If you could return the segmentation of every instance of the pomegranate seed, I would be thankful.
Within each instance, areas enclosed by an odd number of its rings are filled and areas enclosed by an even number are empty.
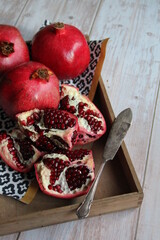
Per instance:
[[[21,123],[23,126],[26,126],[27,124],[25,120],[22,120]]]
[[[57,191],[57,187],[55,186],[53,186],[53,190],[56,191]]]
[[[66,178],[68,185],[70,189],[70,190],[74,190],[77,186],[80,188],[84,183],[85,185],[86,179],[86,177],[89,172],[89,170],[86,166],[82,165],[76,168],[77,167],[71,167],[67,169],[65,175],[66,173]],[[82,168],[82,172],[81,170]],[[78,180],[78,184],[77,183]]]
[[[48,189],[51,190],[52,190],[52,185],[48,185]]]
[[[69,164],[69,163],[67,160],[66,162],[61,159],[57,158],[54,159],[48,158],[44,160],[44,162],[45,166],[49,168],[51,170],[50,181],[51,184],[54,184],[56,180],[58,180],[60,175],[63,170],[64,170],[65,166],[68,166]]]
[[[40,115],[36,112],[33,113],[33,117],[35,120],[39,120],[40,119]]]
[[[76,123],[75,119],[73,119],[65,112],[59,111],[61,110],[54,110],[56,109],[52,110],[52,112],[45,110],[44,118],[44,122],[45,126],[46,127],[50,129],[50,128],[61,129],[65,130],[66,129],[69,127],[71,126],[67,124],[71,121],[72,119],[73,124],[72,128]]]
[[[33,120],[32,116],[29,116],[27,119],[27,123],[28,125],[32,125],[34,122],[34,118]]]
[[[69,111],[71,113],[75,113],[76,112],[76,108],[74,106],[70,106]]]

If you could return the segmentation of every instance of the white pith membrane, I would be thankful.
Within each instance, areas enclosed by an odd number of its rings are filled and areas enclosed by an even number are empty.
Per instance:
[[[35,126],[36,124],[39,128],[39,129],[43,131],[43,136],[45,136],[50,139],[53,143],[59,147],[64,148],[68,148],[64,146],[64,144],[59,141],[54,137],[59,137],[65,142],[66,142],[69,148],[72,148],[72,139],[74,131],[77,131],[78,127],[76,123],[74,127],[68,127],[68,128],[64,130],[51,128],[49,129],[46,127],[45,127],[43,119],[44,115],[44,110],[34,109],[32,110],[18,114],[17,115],[18,123],[22,131],[28,131],[33,134],[28,135],[30,136],[28,137],[32,140],[30,141],[36,142],[41,136],[35,129],[34,125],[33,124],[29,125],[27,125],[27,117],[30,117],[34,113],[38,113],[40,116],[40,120],[37,121],[37,123],[35,119]],[[77,121],[77,120],[73,114],[73,118]]]
[[[95,105],[84,95],[82,95],[80,94],[78,89],[72,86],[66,84],[62,84],[61,87],[61,100],[66,96],[70,97],[69,98],[69,106],[71,106],[75,107],[76,111],[77,112],[73,113],[74,115],[78,117],[78,123],[79,127],[78,132],[78,136],[83,135],[83,140],[87,142],[92,141],[98,138],[104,133],[104,130],[100,129],[95,133],[96,132],[92,131],[90,126],[85,118],[78,116],[79,112],[78,107],[80,102],[81,102],[88,105],[89,106],[84,106],[83,111],[86,112],[87,110],[91,110],[99,115],[98,117],[91,114],[89,114],[90,117],[102,123],[102,126],[106,127],[105,121],[102,115]],[[77,142],[80,141],[79,137],[78,139],[77,137]]]
[[[65,196],[81,192],[85,189],[87,189],[89,184],[94,178],[94,166],[93,157],[91,152],[90,150],[89,154],[85,155],[82,160],[76,160],[72,162],[69,159],[66,155],[57,153],[48,154],[44,155],[41,161],[35,164],[37,173],[36,177],[38,177],[38,182],[40,182],[40,186],[42,191],[48,192],[51,195],[65,197]],[[87,178],[85,183],[79,188],[77,188],[73,190],[70,189],[67,183],[66,176],[65,174],[68,168],[76,167],[75,168],[82,165],[85,166],[89,169],[89,172],[87,176],[90,176],[90,178]],[[54,159],[59,158],[59,161],[62,160],[69,163],[70,165],[65,167],[58,178],[53,185],[54,186],[60,185],[61,187],[62,192],[60,193],[51,189],[47,187],[51,184],[50,181],[51,170],[46,166],[45,165],[43,161],[49,158]],[[80,163],[78,165],[78,162],[82,162]]]
[[[25,166],[27,168],[28,168],[34,164],[38,159],[41,155],[41,153],[32,145],[30,145],[34,152],[34,154],[30,159],[24,160],[24,159],[20,151],[20,147],[18,143],[17,144],[16,139],[19,140],[24,140],[26,137],[20,130],[16,129],[10,133],[6,133],[7,135],[7,137],[0,142],[0,155],[5,162],[9,164],[13,166],[18,167],[16,161],[15,163],[14,157],[10,152],[7,145],[8,145],[10,139],[12,139],[13,143],[13,145],[17,154],[18,159],[19,161],[24,167],[22,170],[25,170]],[[6,161],[7,159],[7,162]]]

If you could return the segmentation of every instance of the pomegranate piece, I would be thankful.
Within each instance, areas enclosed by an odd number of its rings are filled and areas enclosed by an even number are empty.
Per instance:
[[[8,165],[13,169],[19,172],[29,172],[33,165],[38,159],[42,154],[36,149],[21,131],[17,129],[14,129],[11,134],[4,132],[0,132],[0,155],[4,162]]]
[[[27,46],[20,33],[18,29],[13,26],[5,25],[0,25],[0,75],[14,67],[22,63],[30,61],[29,60],[29,52]]]
[[[103,116],[96,106],[89,100],[89,98],[84,95],[81,95],[78,90],[79,89],[66,84],[62,84],[61,89],[61,93],[60,108],[61,110],[65,110],[75,115],[78,119],[78,126],[79,124],[78,131],[78,135],[76,141],[77,144],[83,144],[94,141],[95,140],[101,137],[106,131],[106,125],[105,120]]]
[[[60,99],[59,86],[59,81],[55,75],[52,71],[42,64],[34,62],[28,62],[21,65],[15,68],[4,75],[0,84],[0,103],[3,108],[7,114],[14,117],[16,114],[36,108],[40,109],[51,108],[57,108],[59,104]]]
[[[44,155],[41,161],[35,163],[35,167],[36,177],[39,184],[41,190],[46,194],[59,198],[73,198],[87,193],[94,179],[95,174],[94,173],[94,163],[92,153],[91,151],[85,149],[81,149],[73,151],[65,150],[63,149],[56,153],[56,152],[49,154]]]
[[[77,135],[78,123],[77,119],[74,115],[69,113],[65,111],[52,109],[38,110],[40,109],[35,109],[30,111],[29,111],[18,114],[17,115],[18,122],[21,129],[35,144],[36,147],[41,150],[46,151],[52,152],[55,148],[55,146],[57,146],[61,148],[70,149],[71,149],[76,140]]]
[[[40,30],[34,37],[32,41],[32,57],[34,61],[40,62],[44,64],[54,71],[56,75],[60,80],[64,79],[68,79],[76,77],[86,70],[90,60],[90,51],[86,40],[84,36],[80,31],[80,30],[73,26],[67,24],[59,23],[54,23]]]

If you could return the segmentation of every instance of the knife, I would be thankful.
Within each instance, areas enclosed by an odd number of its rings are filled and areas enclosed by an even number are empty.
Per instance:
[[[78,208],[76,213],[79,219],[80,219],[84,218],[88,216],[90,211],[91,205],[93,201],[95,193],[98,183],[99,180],[104,167],[107,161],[114,159],[115,156],[131,124],[132,118],[132,112],[130,108],[128,108],[124,110],[115,118],[110,131],[104,148],[103,157],[103,161],[100,167],[96,177],[92,184],[90,189],[85,198]]]

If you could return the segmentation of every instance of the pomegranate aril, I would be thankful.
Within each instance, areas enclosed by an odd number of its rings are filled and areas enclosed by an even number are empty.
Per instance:
[[[82,167],[80,166],[76,168],[72,167],[66,170],[66,177],[68,185],[71,190],[73,190],[78,186],[79,186],[79,189],[84,183],[85,185],[86,180],[86,176],[89,172],[88,168],[86,168],[86,167],[82,165]],[[82,171],[79,170],[83,169],[82,170]],[[78,184],[77,183],[78,180]]]
[[[51,190],[52,190],[52,185],[50,185],[52,184],[48,185],[48,189]]]
[[[40,119],[40,115],[36,112],[33,113],[33,117],[35,120],[39,120]]]
[[[61,173],[64,169],[65,168],[65,164],[63,160],[62,160],[57,157],[53,159],[49,158],[46,158],[44,161],[44,165],[45,165],[51,170],[50,181],[51,184],[54,185],[55,181],[58,180]]]
[[[0,136],[0,142],[5,139],[7,138],[7,134],[2,132]]]
[[[28,125],[32,125],[34,122],[33,116],[29,116],[27,119],[27,123]]]
[[[75,107],[76,109],[73,113],[74,115],[78,117],[79,121],[78,122],[79,126],[78,131],[78,135],[74,144],[84,144],[95,140],[102,136],[106,130],[106,126],[105,121],[101,113],[100,112],[95,106],[87,97],[80,94],[77,88],[62,83],[61,88],[61,92],[60,109],[62,109],[66,110],[70,112],[72,111],[72,107]],[[72,100],[72,96],[76,96],[76,101]]]
[[[46,152],[46,151],[51,152],[53,152],[56,147],[55,146],[53,143],[54,142],[49,141],[51,140],[45,136],[43,136],[43,135],[39,137],[35,143],[36,147],[40,150]]]
[[[0,143],[0,154],[3,160],[12,168],[17,171],[24,172],[26,172],[30,170],[34,162],[38,159],[41,154],[39,151],[34,148],[33,147],[26,137],[26,136],[22,134],[20,130],[16,129],[11,132],[13,133],[6,133],[6,137],[7,136],[2,146]],[[0,136],[1,138],[1,134],[0,132]],[[36,153],[36,157],[35,155]]]
[[[87,192],[94,178],[94,168],[93,157],[91,151],[84,149],[72,151],[62,149],[58,149],[53,153],[44,155],[41,161],[35,164],[36,176],[40,186],[41,190],[50,195],[61,198],[70,198],[81,195]],[[45,167],[49,169],[45,172],[49,174],[47,178],[43,176],[42,172]],[[80,156],[82,158],[81,160],[77,159],[72,159]],[[47,190],[45,182],[48,181]],[[37,166],[41,163],[41,167]],[[77,164],[80,161],[81,165]],[[44,180],[44,185],[43,183]]]
[[[56,109],[49,109],[41,110],[36,109],[23,113],[17,115],[17,116],[20,127],[35,144],[40,150],[52,152],[55,148],[52,148],[52,143],[59,147],[67,149],[71,149],[73,145],[76,141],[76,135],[74,134],[78,129],[78,121],[76,117],[68,112]],[[24,126],[21,124],[21,120],[23,116],[27,115],[27,124],[29,125]],[[34,119],[34,114],[35,116],[37,120]],[[33,125],[32,121],[34,121]],[[50,144],[47,143],[50,142]]]
[[[67,117],[71,123],[74,125],[76,124],[76,120],[75,122],[74,119],[70,119],[68,113],[65,113],[58,110],[52,109],[52,113],[50,110],[45,110],[44,115],[44,121],[45,127],[52,128],[56,128],[61,129],[61,125],[63,129],[66,129],[71,126],[65,123]],[[60,123],[58,125],[54,124],[56,123]],[[64,119],[65,117],[65,121]]]

